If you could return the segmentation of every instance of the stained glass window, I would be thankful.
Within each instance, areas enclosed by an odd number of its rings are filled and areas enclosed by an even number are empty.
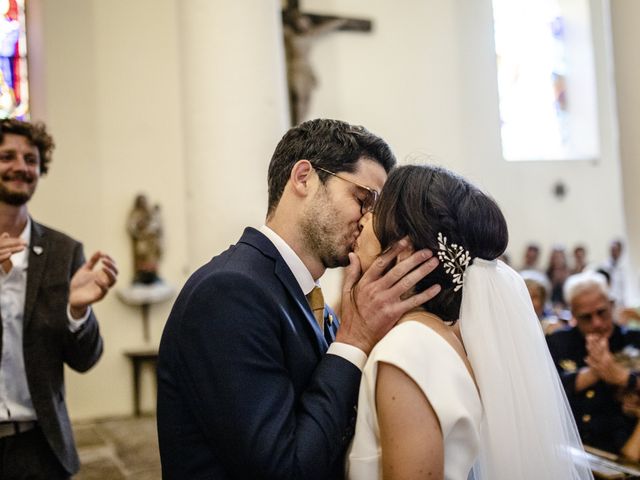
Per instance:
[[[593,159],[599,157],[599,137],[597,117],[597,102],[589,7],[587,0],[493,0],[495,43],[497,62],[500,120],[503,156],[508,160],[546,160]]]
[[[26,25],[25,18],[25,0],[0,0],[0,118],[15,117],[22,119],[27,119],[29,114],[29,101],[27,59]]]

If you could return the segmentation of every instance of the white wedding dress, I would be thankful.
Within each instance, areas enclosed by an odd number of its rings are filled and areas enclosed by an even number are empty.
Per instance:
[[[374,480],[382,478],[381,456],[378,425],[375,403],[376,382],[378,363],[383,362],[394,365],[414,380],[427,397],[439,420],[444,440],[444,480],[466,480],[479,450],[479,433],[482,415],[482,404],[474,382],[462,359],[450,344],[431,328],[419,322],[410,320],[396,326],[374,348],[365,367],[360,387],[356,431],[347,459],[347,480]]]
[[[346,462],[348,480],[374,480],[382,478],[380,442],[375,400],[375,387],[378,363],[382,361],[395,365],[412,378],[428,398],[440,422],[444,443],[444,478],[448,480],[466,480],[472,469],[474,480],[593,480],[571,411],[523,280],[515,271],[501,261],[489,261],[476,258],[465,270],[459,323],[462,338],[478,389],[460,356],[447,341],[427,326],[415,321],[407,321],[396,326],[373,349],[364,369],[360,389],[355,435]]]

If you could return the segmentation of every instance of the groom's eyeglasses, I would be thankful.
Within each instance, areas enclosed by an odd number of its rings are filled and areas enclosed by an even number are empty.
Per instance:
[[[317,170],[322,171],[328,174],[357,186],[361,189],[364,195],[362,198],[357,198],[360,204],[361,210],[361,214],[364,215],[369,212],[372,212],[379,197],[379,193],[375,190],[369,187],[353,181],[346,178],[340,175],[318,166],[312,165]]]

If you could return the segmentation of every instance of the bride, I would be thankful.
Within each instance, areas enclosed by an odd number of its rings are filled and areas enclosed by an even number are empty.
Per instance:
[[[416,249],[429,248],[440,258],[439,267],[416,287],[421,290],[437,283],[443,287],[440,295],[405,315],[371,352],[361,380],[355,436],[347,457],[347,478],[353,480],[397,479],[498,480],[573,480],[593,478],[585,461],[579,459],[582,448],[574,421],[524,283],[517,273],[497,258],[505,251],[508,240],[506,220],[496,203],[477,188],[447,169],[430,166],[402,166],[391,172],[374,212],[363,217],[356,249],[363,270],[369,267],[378,254],[397,240],[407,235]]]

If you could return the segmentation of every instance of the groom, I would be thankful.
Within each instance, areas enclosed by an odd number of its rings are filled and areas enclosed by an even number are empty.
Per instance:
[[[239,242],[196,271],[185,285],[166,324],[160,346],[158,370],[158,430],[164,479],[205,478],[228,479],[269,478],[341,479],[344,454],[352,436],[361,370],[372,347],[405,312],[435,296],[439,287],[405,298],[405,293],[438,264],[426,250],[407,255],[404,241],[385,252],[354,286],[360,274],[357,259],[350,251],[359,233],[359,219],[371,211],[395,159],[386,142],[362,128],[333,120],[310,120],[288,131],[275,149],[268,171],[269,201],[266,224],[259,229],[247,228]],[[327,268],[349,265],[344,288],[341,323],[322,301],[316,306],[318,280]]]

